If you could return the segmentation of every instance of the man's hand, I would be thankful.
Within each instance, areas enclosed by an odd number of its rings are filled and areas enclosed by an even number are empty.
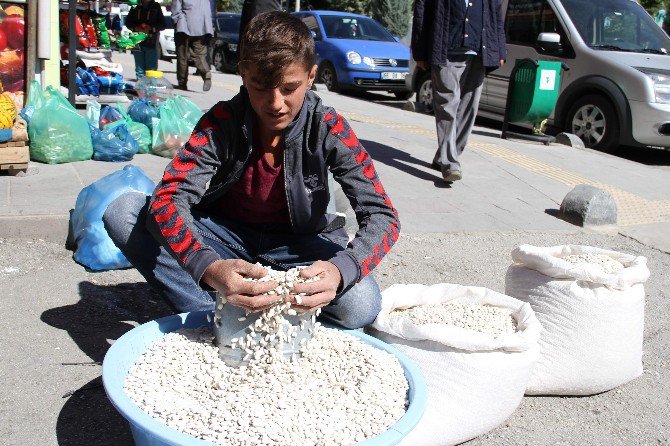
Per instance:
[[[323,307],[329,304],[335,297],[342,280],[341,274],[338,268],[330,262],[326,261],[317,261],[308,267],[301,270],[300,275],[305,278],[311,278],[319,275],[319,280],[313,282],[301,283],[295,283],[289,299],[292,303],[292,307],[298,310],[304,311],[308,311]],[[300,296],[301,300],[300,305],[296,301],[296,294],[305,293],[305,296]]]
[[[423,71],[427,71],[429,69],[429,65],[427,61],[417,61],[419,60],[415,61],[417,66]]]
[[[261,311],[271,306],[278,300],[279,296],[265,294],[279,285],[276,281],[258,282],[243,280],[245,277],[258,279],[267,275],[267,270],[261,266],[238,259],[236,260],[217,260],[206,269],[203,275],[203,279],[206,283],[219,292],[233,305],[252,312]]]
[[[506,60],[504,59],[500,59],[499,67],[503,67],[505,64]]]

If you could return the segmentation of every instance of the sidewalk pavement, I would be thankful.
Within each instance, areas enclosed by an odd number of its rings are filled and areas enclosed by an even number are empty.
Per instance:
[[[670,170],[640,164],[588,149],[576,149],[556,144],[548,146],[525,141],[500,139],[498,131],[477,126],[462,159],[464,179],[447,186],[441,179],[440,173],[429,168],[436,147],[433,117],[329,92],[320,88],[318,93],[326,104],[334,106],[351,124],[359,139],[370,153],[387,192],[400,215],[403,233],[431,232],[436,233],[482,231],[537,230],[576,230],[573,226],[557,218],[556,213],[565,195],[577,184],[588,184],[608,190],[615,198],[618,208],[618,232],[670,253]],[[81,189],[101,177],[123,167],[124,163],[110,163],[91,160],[60,165],[32,163],[26,177],[0,177],[0,233],[9,236],[29,236],[57,240],[64,240],[69,214]],[[238,76],[214,73],[213,90],[207,93],[197,91],[202,81],[191,74],[193,90],[183,94],[204,110],[220,100],[228,99],[238,91],[241,81]],[[138,155],[130,162],[141,168],[155,181],[159,179],[168,160],[154,155]],[[174,75],[168,63],[161,61],[166,77],[174,82]],[[131,60],[120,54],[123,63]],[[338,205],[347,205],[341,196]]]

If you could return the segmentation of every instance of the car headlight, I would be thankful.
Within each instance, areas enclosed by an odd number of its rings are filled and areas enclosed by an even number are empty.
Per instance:
[[[166,36],[166,41],[169,42],[174,42],[174,37],[170,36]]]
[[[371,67],[375,68],[375,64],[374,59],[371,58],[366,56],[366,57],[363,58],[363,62]]]
[[[356,64],[360,64],[362,60],[360,54],[357,52],[353,51],[349,51],[347,54],[347,58],[349,62],[356,65]]]
[[[646,75],[652,80],[654,88],[656,101],[657,103],[670,104],[670,72],[666,71],[643,68],[636,68]]]

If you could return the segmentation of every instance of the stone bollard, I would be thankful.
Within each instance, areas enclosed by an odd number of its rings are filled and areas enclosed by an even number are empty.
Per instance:
[[[563,200],[560,207],[560,218],[579,226],[604,226],[617,224],[617,208],[616,203],[610,193],[602,189],[592,186],[584,184],[580,184],[567,194]]]
[[[575,134],[562,132],[557,135],[554,142],[575,148],[585,149],[585,146],[582,140]]]

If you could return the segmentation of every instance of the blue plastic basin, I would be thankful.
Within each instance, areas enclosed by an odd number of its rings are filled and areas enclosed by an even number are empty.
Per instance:
[[[175,315],[149,322],[137,327],[123,335],[111,347],[104,358],[102,378],[105,390],[112,404],[129,423],[137,446],[195,446],[212,445],[212,443],[192,437],[173,429],[151,417],[139,408],[126,394],[123,388],[125,379],[130,368],[145,351],[152,342],[161,338],[164,334],[184,328],[197,328],[203,326],[212,326],[207,317],[213,320],[213,312],[202,311]],[[427,394],[426,386],[420,371],[406,356],[396,349],[381,341],[358,331],[344,330],[348,334],[359,338],[370,345],[395,355],[403,368],[409,387],[409,406],[404,416],[385,432],[358,445],[364,446],[384,446],[397,444],[417,425],[425,409]]]

